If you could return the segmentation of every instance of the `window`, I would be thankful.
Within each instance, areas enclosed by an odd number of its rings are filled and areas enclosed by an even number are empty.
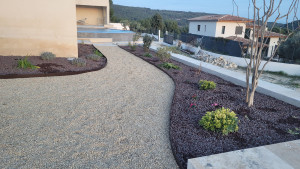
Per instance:
[[[237,26],[235,30],[235,34],[237,35],[241,35],[243,30],[243,27],[241,26]]]
[[[225,34],[225,26],[222,26],[222,34]]]
[[[198,25],[198,31],[200,31],[201,27],[201,25]]]
[[[205,33],[206,31],[206,24],[205,26]]]
[[[247,28],[245,31],[245,37],[243,38],[247,39],[250,39],[251,33],[251,29]]]

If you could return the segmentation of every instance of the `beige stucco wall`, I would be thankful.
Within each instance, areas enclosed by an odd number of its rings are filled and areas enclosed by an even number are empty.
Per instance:
[[[216,32],[215,37],[220,37],[227,38],[225,37],[235,36],[244,38],[245,34],[246,25],[245,23],[229,22],[217,22],[216,27]],[[236,28],[238,26],[242,26],[243,28],[242,34],[238,35],[235,34]],[[222,34],[222,26],[225,26],[225,34]]]
[[[199,22],[190,22],[189,25],[189,33],[199,35],[206,36],[215,37],[216,31],[216,22],[201,22],[197,21]],[[201,25],[200,31],[198,31],[198,25]],[[205,27],[206,25],[206,29],[205,31]]]
[[[17,0],[0,0],[0,55],[40,55],[41,52],[47,51],[52,52],[58,56],[56,57],[78,57],[77,40],[76,15],[76,5],[74,0],[23,0],[25,1]]]
[[[189,33],[206,36],[215,37],[221,37],[225,38],[231,36],[236,36],[244,38],[245,33],[246,25],[245,23],[227,22],[216,22],[198,21],[191,21],[189,24]],[[235,31],[237,26],[242,26],[243,28],[242,34],[238,35],[235,34]],[[225,26],[225,34],[222,34],[222,26]],[[201,27],[200,31],[198,31],[198,25],[201,25]],[[206,25],[206,29],[205,31],[205,27]]]
[[[100,7],[82,6],[77,6],[76,9],[76,14],[77,20],[85,20],[84,26],[85,25],[104,25],[105,23],[104,16],[104,12],[106,12],[104,8]],[[79,22],[78,24],[80,24]]]
[[[106,14],[101,16],[106,17],[106,22],[108,22],[104,24],[108,24],[110,23],[109,14],[110,13],[109,6],[109,0],[75,0],[77,7],[85,6],[89,6],[94,8],[97,7],[102,7],[102,9],[104,10],[103,14]],[[79,20],[80,19],[87,18],[88,17],[84,17],[82,18],[82,14],[87,13],[85,12],[84,11],[80,9],[81,12],[80,17],[76,18]],[[91,12],[94,12],[92,9]],[[87,10],[86,8],[85,10]]]

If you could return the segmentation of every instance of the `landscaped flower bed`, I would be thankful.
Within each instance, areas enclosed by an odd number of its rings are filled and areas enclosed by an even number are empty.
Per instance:
[[[180,67],[180,69],[166,69],[159,65],[164,64],[155,56],[155,52],[151,51],[152,57],[146,57],[142,47],[137,47],[135,51],[126,46],[122,48],[156,66],[168,74],[174,81],[176,86],[172,105],[170,113],[170,140],[175,159],[181,168],[186,168],[188,159],[231,151],[254,147],[282,142],[300,139],[299,131],[300,127],[300,108],[291,105],[260,93],[256,93],[254,106],[249,109],[244,101],[246,93],[244,88],[231,83],[215,76],[190,67],[175,61],[167,61]],[[227,111],[228,115],[233,111],[238,119],[238,130],[234,133],[235,127],[232,131],[226,135],[221,132],[207,130],[199,124],[201,119],[208,112],[214,111],[223,107],[230,110]],[[205,80],[212,81],[216,83],[215,89],[203,90],[199,89],[199,80]],[[233,114],[231,114],[233,119],[235,120]]]
[[[49,52],[45,52],[40,56],[28,56],[24,57],[20,56],[0,56],[0,78],[21,78],[32,77],[55,76],[70,75],[83,73],[93,71],[100,70],[106,66],[107,60],[103,55],[99,56],[101,54],[94,46],[90,45],[78,44],[78,58],[72,62],[67,60],[67,58],[59,58],[54,56],[56,55]]]

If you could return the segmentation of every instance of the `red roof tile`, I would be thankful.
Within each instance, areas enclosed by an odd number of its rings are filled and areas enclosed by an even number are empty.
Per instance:
[[[251,22],[253,21],[246,18],[230,15],[206,15],[208,16],[203,16],[189,19],[189,21],[209,21],[224,22],[229,21],[229,22],[233,21],[244,22]]]

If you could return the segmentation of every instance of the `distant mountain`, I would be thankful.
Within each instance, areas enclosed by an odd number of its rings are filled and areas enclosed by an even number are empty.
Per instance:
[[[291,30],[298,28],[300,25],[299,26],[300,20],[299,20],[297,21],[296,21],[288,23],[288,24],[289,29],[293,29]],[[287,28],[287,24],[277,23],[276,23],[274,27]],[[268,22],[268,26],[270,29],[273,24],[273,22]]]
[[[188,26],[188,22],[187,19],[207,15],[211,15],[210,13],[196,12],[173,11],[167,10],[156,10],[148,8],[134,7],[125,6],[117,5],[113,5],[114,13],[114,14],[117,18],[133,20],[137,20],[136,21],[144,19],[149,18],[158,13],[162,16],[164,20],[174,20],[178,21],[178,25],[181,26]]]

